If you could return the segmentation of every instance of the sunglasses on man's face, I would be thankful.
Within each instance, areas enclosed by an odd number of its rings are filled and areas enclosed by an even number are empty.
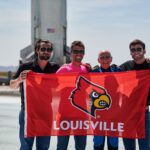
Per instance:
[[[110,56],[100,56],[101,61],[102,60],[109,59],[112,57]]]
[[[72,53],[75,54],[84,54],[86,52],[83,50],[72,50]]]
[[[47,51],[48,52],[52,52],[54,50],[51,48],[47,48],[44,47],[40,48],[40,51],[43,52]]]
[[[141,52],[142,50],[142,48],[138,47],[140,48],[131,48],[130,50],[132,53],[137,52]]]

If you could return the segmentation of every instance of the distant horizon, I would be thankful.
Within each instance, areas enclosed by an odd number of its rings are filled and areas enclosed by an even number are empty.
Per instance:
[[[18,66],[0,66],[0,72],[6,72],[10,71],[15,72],[17,71]]]

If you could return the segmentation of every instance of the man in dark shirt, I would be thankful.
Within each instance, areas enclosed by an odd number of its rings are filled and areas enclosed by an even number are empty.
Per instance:
[[[145,43],[140,40],[135,40],[131,42],[129,46],[130,50],[130,53],[133,59],[133,60],[128,61],[124,63],[120,66],[122,70],[126,71],[131,70],[139,70],[150,69],[150,63],[147,62],[145,58],[146,49],[145,48]],[[139,149],[140,150],[150,150],[150,90],[148,95],[146,109],[145,123],[146,137],[143,139],[138,139]],[[135,139],[130,139],[124,138],[123,141],[125,148],[125,150],[135,150],[136,148]]]
[[[51,56],[53,51],[53,47],[52,42],[39,40],[36,44],[35,47],[35,60],[32,62],[27,63],[25,64],[21,64],[18,69],[14,77],[15,78],[11,80],[10,83],[11,88],[18,88],[20,85],[21,97],[21,110],[19,115],[20,133],[19,132],[20,141],[21,145],[20,150],[32,150],[32,148],[34,141],[35,137],[27,138],[24,137],[24,112],[25,114],[24,96],[23,81],[26,79],[27,75],[27,74],[30,70],[39,73],[44,73],[48,74],[50,73],[54,73],[59,69],[59,65],[56,64],[48,61]],[[50,143],[50,136],[38,136],[40,137],[36,137],[36,149],[39,150],[48,150]]]

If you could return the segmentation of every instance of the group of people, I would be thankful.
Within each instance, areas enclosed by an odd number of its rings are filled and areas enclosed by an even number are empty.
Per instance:
[[[106,72],[113,72],[133,70],[137,70],[150,69],[150,63],[146,60],[145,55],[146,51],[145,44],[143,41],[136,39],[129,44],[130,53],[133,59],[124,63],[119,66],[115,65],[111,65],[112,60],[112,56],[110,50],[102,50],[98,55],[98,61],[99,65],[93,68],[86,64],[82,63],[82,60],[85,54],[85,48],[84,44],[80,41],[76,41],[72,42],[71,47],[71,63],[62,65],[61,67],[57,64],[49,61],[50,58],[53,52],[53,44],[48,41],[38,40],[35,45],[35,59],[34,61],[23,64],[20,65],[14,77],[10,82],[10,87],[15,88],[20,87],[21,91],[21,110],[19,115],[20,133],[19,131],[20,141],[21,145],[20,150],[32,150],[34,140],[36,137],[36,150],[48,150],[50,146],[50,136],[44,136],[27,138],[24,137],[24,112],[25,114],[24,96],[23,81],[26,79],[28,71],[31,70],[38,73],[47,73],[45,74],[54,73],[58,73],[58,74],[62,73],[77,72],[82,73],[95,72],[99,73]],[[145,118],[145,131],[146,135],[144,139],[138,139],[139,149],[142,150],[150,150],[150,92],[148,93],[147,104],[145,110],[146,115]],[[86,148],[87,136],[74,135],[75,145],[75,150],[85,150]],[[94,136],[93,141],[94,144],[93,147],[94,150],[104,150],[105,136]],[[58,136],[57,150],[67,150],[68,145],[69,141],[69,136]],[[107,144],[108,150],[118,150],[118,137],[113,137],[107,136]],[[135,139],[131,139],[123,138],[123,142],[124,144],[125,150],[135,150],[136,148]]]

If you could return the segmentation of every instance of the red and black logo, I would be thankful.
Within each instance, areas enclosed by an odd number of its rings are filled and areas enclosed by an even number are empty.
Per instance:
[[[81,76],[80,75],[76,83],[76,87],[71,93],[70,97],[72,105],[84,112],[89,114],[93,117],[96,118],[96,110],[102,110],[109,109],[111,105],[111,99],[105,88],[89,81],[89,80]]]

